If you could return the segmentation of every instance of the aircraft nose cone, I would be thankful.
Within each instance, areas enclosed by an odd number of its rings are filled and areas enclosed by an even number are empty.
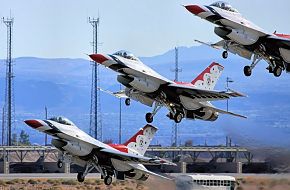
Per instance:
[[[103,55],[101,54],[92,54],[90,55],[89,55],[92,60],[96,61],[96,62],[101,64],[106,61],[108,60],[110,60]]]
[[[199,6],[197,5],[188,5],[184,7],[190,12],[196,15],[200,14],[201,13],[206,11]]]
[[[39,127],[43,126],[39,121],[35,120],[25,120],[24,122],[29,126],[35,129],[37,129]]]

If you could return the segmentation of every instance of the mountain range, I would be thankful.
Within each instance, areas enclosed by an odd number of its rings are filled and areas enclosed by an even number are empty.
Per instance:
[[[289,149],[290,126],[289,122],[290,108],[289,100],[290,96],[290,75],[283,73],[281,77],[277,78],[267,72],[265,61],[258,64],[250,77],[245,77],[243,73],[243,67],[251,61],[230,54],[227,60],[221,59],[221,52],[204,46],[194,46],[192,47],[179,47],[179,67],[183,70],[179,74],[179,81],[191,81],[213,61],[222,64],[225,68],[221,78],[216,86],[216,90],[225,90],[226,77],[230,77],[234,82],[229,84],[230,88],[246,94],[247,98],[236,98],[229,100],[229,110],[241,114],[246,115],[249,119],[242,119],[224,115],[220,115],[219,119],[215,122],[184,120],[178,126],[178,143],[183,145],[186,140],[192,140],[194,144],[220,145],[224,143],[226,136],[232,137],[234,143],[242,146],[263,147],[280,147]],[[89,131],[89,119],[90,107],[92,62],[87,59],[80,59],[58,58],[53,59],[30,57],[20,57],[14,59],[14,77],[15,123],[13,131],[17,133],[22,129],[29,133],[31,141],[39,144],[43,144],[44,135],[32,130],[22,122],[26,119],[37,118],[44,119],[44,106],[48,107],[48,116],[62,115],[68,117],[82,129],[87,132]],[[103,139],[111,139],[118,143],[119,113],[119,100],[101,92],[101,114],[103,130]],[[127,108],[122,101],[122,141],[126,140],[133,133],[146,124],[144,115],[153,109],[132,101],[132,105]],[[169,79],[174,79],[175,52],[173,48],[161,55],[150,57],[139,57],[143,62]],[[152,143],[156,144],[170,145],[173,122],[166,117],[167,111],[164,107],[155,117],[153,124],[160,129]],[[119,90],[119,85],[116,79],[117,74],[101,66],[99,67],[100,85],[103,89],[114,91]],[[0,72],[0,107],[4,106],[5,80],[5,61],[1,59]],[[219,108],[226,109],[226,100],[212,103]]]

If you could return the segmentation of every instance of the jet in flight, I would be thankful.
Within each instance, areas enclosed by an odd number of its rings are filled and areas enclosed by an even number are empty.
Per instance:
[[[273,34],[265,31],[248,20],[243,17],[237,10],[227,3],[220,1],[207,6],[208,5],[188,5],[184,7],[193,14],[214,24],[217,25],[214,30],[215,34],[224,39],[214,44],[209,44],[196,40],[196,41],[218,49],[222,47],[225,51],[222,53],[222,57],[226,59],[228,56],[228,51],[250,60],[252,60],[251,65],[243,67],[245,76],[251,76],[252,71],[259,61],[264,60],[268,63],[267,70],[275,76],[279,77],[284,69],[285,71],[290,73],[290,35],[280,34],[276,33],[276,30]]]
[[[218,118],[219,113],[232,115],[240,117],[244,117],[244,116],[216,108],[209,101],[224,100],[233,97],[242,97],[245,95],[232,91],[217,91],[213,90],[224,68],[224,67],[217,63],[213,63],[192,81],[187,83],[169,80],[144,64],[136,57],[132,53],[125,51],[119,51],[113,54],[94,54],[90,55],[91,59],[112,70],[119,73],[117,77],[118,82],[125,86],[125,90],[114,92],[103,90],[117,97],[126,99],[125,101],[126,105],[130,105],[130,99],[132,99],[150,107],[154,106],[153,111],[146,114],[145,118],[148,123],[153,122],[153,117],[163,105],[165,107],[169,110],[168,117],[178,123],[184,118],[193,119],[199,119],[209,121],[214,121]]]
[[[157,157],[153,158],[145,157],[144,155],[157,130],[158,129],[150,125],[147,125],[139,130],[133,137],[123,144],[105,144],[93,138],[83,131],[78,128],[75,124],[66,118],[62,117],[54,117],[47,120],[40,120],[36,119],[30,120],[25,120],[26,124],[34,129],[47,134],[53,137],[51,143],[62,153],[57,164],[60,169],[64,162],[69,163],[74,163],[84,167],[84,171],[78,172],[77,179],[79,182],[83,182],[87,174],[95,168],[101,175],[106,185],[110,185],[112,182],[112,176],[115,176],[117,179],[122,180],[128,178],[145,181],[151,175],[169,179],[167,178],[147,170],[143,164],[146,163],[176,165],[168,161]]]

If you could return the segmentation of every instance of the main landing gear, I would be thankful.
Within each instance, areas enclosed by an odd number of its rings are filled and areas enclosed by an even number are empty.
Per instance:
[[[258,63],[258,62],[262,60],[263,59],[259,56],[255,54],[254,53],[254,57],[251,65],[249,66],[245,66],[244,69],[244,75],[247,76],[251,76],[252,72],[252,71]]]
[[[104,180],[105,185],[110,185],[112,182],[113,181],[112,176],[110,173],[106,172],[106,170],[102,169],[100,165],[98,164],[98,160],[96,156],[94,156],[93,159],[89,160],[86,165],[85,170],[84,172],[78,172],[77,176],[77,180],[80,182],[84,182],[86,175],[91,172],[94,168],[100,172],[102,176],[106,176],[104,178]]]
[[[128,106],[129,106],[131,102],[130,98],[126,98],[125,101],[125,105]]]
[[[151,114],[150,112],[148,113],[146,113],[145,118],[147,123],[152,123],[153,122],[153,118],[156,113],[161,109],[162,105],[161,103],[157,102],[155,102],[154,108]]]
[[[228,51],[223,51],[222,56],[225,60],[226,59],[228,58]]]
[[[171,119],[175,121],[175,123],[180,123],[182,121],[183,117],[184,117],[182,113],[177,111],[175,114],[172,114],[172,112],[169,112],[169,114],[167,116]]]

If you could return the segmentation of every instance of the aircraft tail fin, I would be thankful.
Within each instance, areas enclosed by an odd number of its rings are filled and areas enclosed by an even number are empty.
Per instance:
[[[208,90],[213,90],[218,80],[221,75],[224,68],[223,66],[217,63],[214,62],[209,66],[200,74],[191,82],[192,84],[201,89]]]
[[[152,140],[157,130],[157,128],[151,125],[148,124],[142,128],[132,137],[126,142],[122,145],[124,145],[133,150],[137,152],[142,155],[144,155]]]

